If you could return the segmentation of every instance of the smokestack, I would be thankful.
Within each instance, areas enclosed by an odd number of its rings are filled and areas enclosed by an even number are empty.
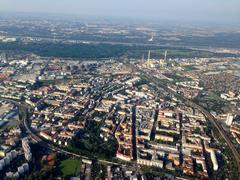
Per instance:
[[[148,56],[148,66],[150,66],[150,59],[151,51],[149,49]]]
[[[167,51],[165,51],[164,61],[166,61],[167,57]]]

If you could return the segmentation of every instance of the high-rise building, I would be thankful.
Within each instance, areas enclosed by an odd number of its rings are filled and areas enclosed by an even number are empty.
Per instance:
[[[159,62],[160,67],[162,67],[166,66],[167,62],[166,64],[167,58],[167,51],[165,51],[164,58],[165,59],[160,59]]]
[[[30,148],[28,139],[26,137],[22,139],[22,149],[23,147],[25,157],[27,161],[31,161],[32,160],[32,156],[31,149]]]
[[[1,53],[0,56],[0,62],[6,62],[7,58],[5,53]]]
[[[233,121],[234,116],[232,114],[228,113],[226,120],[226,124],[227,126],[231,126],[231,125]]]
[[[144,58],[144,53],[142,56],[142,62],[144,62],[145,56]]]

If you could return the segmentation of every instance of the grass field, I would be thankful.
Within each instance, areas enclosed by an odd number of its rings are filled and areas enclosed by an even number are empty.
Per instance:
[[[209,111],[214,111],[218,113],[224,113],[228,111],[229,111],[227,102],[225,101],[217,95],[213,93],[210,94],[206,96],[199,96],[194,100]]]
[[[62,172],[64,177],[67,176],[71,175],[75,175],[76,173],[80,172],[81,164],[81,160],[67,159],[62,161],[61,161],[60,165],[61,171]]]

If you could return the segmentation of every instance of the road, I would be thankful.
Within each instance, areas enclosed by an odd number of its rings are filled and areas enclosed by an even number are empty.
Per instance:
[[[131,110],[132,127],[132,150],[133,160],[136,161],[137,159],[137,154],[136,139],[136,106],[134,105]]]
[[[181,100],[183,100],[184,103],[190,106],[199,110],[216,128],[218,130],[230,149],[231,149],[232,153],[233,154],[237,165],[238,171],[238,179],[240,180],[240,155],[237,150],[233,144],[231,140],[227,135],[221,125],[220,125],[215,117],[205,109],[199,105],[185,97],[168,88],[166,85],[162,84],[161,85],[161,80],[155,77],[149,73],[144,71],[133,65],[129,63],[127,63],[128,66],[132,66],[132,67],[135,71],[140,72],[142,76],[150,82],[152,82],[159,87],[163,88],[165,90],[171,94],[175,96]]]
[[[158,120],[159,107],[157,106],[154,112],[153,118],[154,118],[153,126],[151,131],[150,138],[151,141],[154,141],[156,132],[156,128],[158,125],[157,119]]]

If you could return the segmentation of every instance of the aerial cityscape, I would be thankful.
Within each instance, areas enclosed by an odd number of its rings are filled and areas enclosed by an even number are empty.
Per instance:
[[[7,2],[0,2],[0,179],[46,180],[51,179],[88,180],[95,179],[118,180],[122,179],[137,180],[166,179],[223,179],[240,180],[240,3],[235,0],[226,4],[221,0],[220,6],[227,5],[224,11],[220,8],[216,10],[214,5],[203,0],[208,8],[205,15],[198,18],[197,13],[201,14],[205,6],[199,5],[199,12],[195,7],[196,16],[189,17],[189,9],[180,10],[168,17],[163,7],[159,15],[150,12],[157,11],[152,4],[148,5],[147,1],[140,0],[139,9],[133,17],[131,9],[136,6],[137,1],[133,0],[126,9],[126,14],[121,11],[126,0],[114,4],[106,0],[107,8],[95,0],[90,0],[89,3],[74,0],[59,2],[55,1],[56,7],[47,7],[48,1],[44,0],[40,4],[27,0],[23,0],[22,4],[14,0]],[[183,0],[183,5],[179,5],[179,9],[188,4],[190,0]],[[67,3],[70,9],[60,14]],[[78,8],[87,15],[78,14]],[[141,15],[141,11],[146,13],[149,9],[148,15]],[[172,6],[177,0],[171,0]],[[120,11],[115,13],[114,8]],[[183,16],[177,17],[180,12]],[[99,9],[106,11],[100,13]],[[155,6],[161,6],[156,2]]]

